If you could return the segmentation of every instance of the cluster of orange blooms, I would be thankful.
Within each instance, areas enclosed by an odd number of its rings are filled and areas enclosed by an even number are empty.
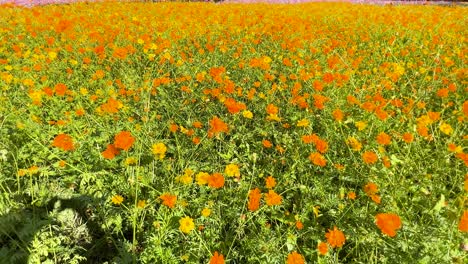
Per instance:
[[[266,11],[263,5],[221,5],[150,3],[97,3],[37,8],[0,8],[0,101],[11,100],[10,109],[0,105],[1,112],[28,106],[27,118],[17,117],[11,124],[13,131],[35,131],[60,160],[57,166],[32,159],[19,162],[17,176],[38,175],[48,170],[82,166],[79,154],[84,153],[96,160],[91,168],[100,168],[109,176],[120,165],[120,157],[125,159],[124,164],[153,175],[144,198],[135,198],[135,206],[149,214],[165,213],[183,215],[179,230],[191,241],[193,232],[207,232],[210,226],[195,228],[196,219],[189,216],[186,200],[216,200],[220,207],[234,199],[242,201],[242,208],[228,208],[253,221],[278,213],[278,227],[306,240],[309,232],[324,240],[314,244],[313,254],[326,258],[334,251],[346,250],[346,244],[354,240],[348,221],[340,221],[354,210],[344,208],[365,208],[372,235],[394,242],[410,226],[408,214],[396,200],[412,202],[405,197],[394,197],[398,193],[406,193],[407,184],[429,184],[431,191],[417,191],[429,207],[433,197],[440,197],[444,191],[432,187],[440,183],[430,173],[447,174],[456,197],[442,205],[458,213],[459,238],[468,232],[468,211],[464,203],[453,204],[454,200],[466,201],[468,177],[459,174],[468,167],[467,139],[468,108],[466,28],[466,10],[456,8],[450,13],[441,7],[384,9],[343,4],[308,4],[297,6],[271,5]],[[106,191],[116,194],[110,199],[115,209],[125,208],[133,195],[116,185]],[[288,264],[304,263],[311,253],[303,249],[309,245],[302,244],[282,255]],[[200,219],[211,218],[221,226],[236,219],[215,218],[207,205]],[[210,264],[224,263],[230,253],[215,251],[210,257]],[[322,223],[319,209],[334,211],[332,222]],[[446,15],[443,22],[438,15],[441,11]]]

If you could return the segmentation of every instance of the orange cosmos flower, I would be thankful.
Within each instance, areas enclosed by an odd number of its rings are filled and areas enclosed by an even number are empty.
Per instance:
[[[304,226],[302,222],[299,220],[297,220],[295,224],[295,225],[298,230],[302,230]]]
[[[334,230],[329,230],[326,234],[327,241],[328,243],[332,248],[341,247],[344,245],[346,239],[344,234],[342,231],[338,230],[336,226],[335,225]]]
[[[210,127],[208,134],[209,137],[213,137],[215,135],[223,132],[226,133],[230,130],[229,129],[226,123],[222,120],[215,116],[209,121]]]
[[[464,232],[468,232],[468,210],[465,210],[462,215],[458,226],[459,231]]]
[[[316,150],[320,152],[321,154],[325,154],[323,153],[327,152],[328,148],[328,143],[325,141],[321,139],[317,139],[315,142],[315,146]]]
[[[262,140],[262,145],[266,148],[271,148],[272,147],[272,143],[268,140]]]
[[[52,145],[65,151],[69,151],[74,150],[74,146],[72,137],[66,134],[58,134],[54,139]]]
[[[269,190],[269,191],[265,196],[265,201],[268,206],[279,205],[281,204],[282,198],[282,197],[273,190]]]
[[[201,122],[197,121],[195,121],[194,123],[193,121],[193,125],[192,123],[193,127],[198,128],[202,128],[202,126],[203,126]]]
[[[64,96],[66,94],[67,90],[68,90],[66,85],[62,83],[57,83],[59,84],[56,84],[54,88],[55,92],[56,95],[60,96]]]
[[[332,114],[334,118],[337,122],[341,122],[342,121],[344,117],[344,113],[339,109],[335,109]]]
[[[170,132],[174,133],[178,131],[179,128],[177,124],[171,123],[169,127]]]
[[[319,139],[319,137],[315,134],[311,134],[313,135],[303,135],[301,138],[304,143],[308,144],[312,143],[316,143]]]
[[[376,215],[376,224],[382,232],[383,233],[391,237],[397,236],[396,235],[396,230],[401,228],[402,223],[401,222],[400,218],[397,214],[391,213],[382,213]]]
[[[374,183],[371,182],[367,184],[364,187],[364,192],[368,195],[376,194],[378,191],[378,186]]]
[[[304,264],[305,262],[304,257],[300,254],[295,251],[289,254],[288,253],[287,260],[287,264]]]
[[[220,255],[216,250],[210,260],[209,264],[224,264],[225,262],[224,257],[221,253]]]
[[[259,209],[260,205],[261,191],[257,188],[254,189],[249,191],[248,197],[249,197],[248,205],[248,209],[251,211],[255,211]]]
[[[276,105],[270,104],[266,107],[266,112],[270,115],[277,115],[278,113],[278,107],[274,106]]]
[[[372,151],[367,151],[362,154],[363,161],[367,164],[373,164],[377,162],[378,158],[377,154]]]
[[[326,166],[326,162],[325,158],[319,153],[316,152],[312,153],[311,153],[309,157],[309,160],[315,165],[322,167]]]
[[[317,249],[320,255],[326,255],[328,252],[328,247],[327,243],[324,242],[320,242],[317,247]]]
[[[219,173],[213,173],[213,174],[209,176],[207,180],[208,182],[208,186],[216,189],[220,188],[224,186],[225,180],[223,175]]]
[[[114,138],[114,144],[115,148],[121,149],[127,151],[131,148],[135,140],[135,139],[131,134],[129,131],[120,131]]]
[[[462,111],[465,116],[468,117],[468,100],[464,102],[462,107]]]
[[[270,176],[268,176],[265,180],[265,184],[266,188],[271,189],[275,187],[276,185],[276,181],[274,177]]]
[[[404,133],[402,136],[403,141],[407,143],[409,143],[413,142],[414,138],[414,136],[410,133],[406,132],[408,133]]]
[[[383,145],[389,145],[391,142],[391,137],[387,134],[384,132],[382,132],[377,135],[376,139],[378,143],[378,144]]]
[[[114,145],[110,144],[109,143],[106,149],[106,150],[101,153],[104,158],[107,159],[112,159],[121,152],[120,151],[120,150],[116,148],[115,147]]]
[[[159,198],[162,200],[162,204],[170,208],[174,208],[175,205],[177,201],[177,197],[178,196],[167,193],[163,193]]]

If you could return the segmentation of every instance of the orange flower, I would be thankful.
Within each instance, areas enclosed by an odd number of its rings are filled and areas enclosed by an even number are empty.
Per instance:
[[[287,260],[287,264],[304,264],[305,262],[304,257],[300,254],[295,251],[289,254],[288,253]]]
[[[407,142],[405,143],[410,143],[414,140],[414,136],[410,133],[404,133],[402,137],[403,141]]]
[[[336,225],[334,228],[334,230],[329,230],[326,234],[327,241],[328,243],[332,248],[341,247],[344,245],[346,239],[343,232],[337,229]]]
[[[325,141],[321,139],[317,139],[315,142],[315,146],[316,150],[320,152],[321,154],[325,154],[323,153],[327,152],[328,148],[328,143]]]
[[[297,220],[295,224],[295,225],[298,230],[302,230],[304,226],[303,227],[303,223],[299,220]]]
[[[339,109],[335,109],[332,114],[334,118],[337,122],[341,122],[342,121],[344,117],[344,113]]]
[[[322,167],[326,166],[326,162],[325,158],[319,153],[316,152],[312,153],[311,153],[309,157],[309,160],[315,165]]]
[[[74,147],[73,140],[71,137],[71,136],[64,134],[58,134],[54,139],[52,145],[65,151],[69,151],[74,150]]]
[[[376,139],[378,143],[378,144],[383,145],[389,145],[391,142],[391,137],[387,134],[384,132],[382,132],[378,134]]]
[[[266,112],[270,115],[277,115],[278,113],[278,107],[274,106],[276,105],[270,104],[266,107]]]
[[[209,121],[210,127],[208,134],[209,137],[213,137],[215,135],[223,132],[227,133],[229,130],[227,124],[217,117],[215,116]]]
[[[178,196],[167,193],[163,193],[159,198],[163,201],[162,204],[165,205],[170,208],[174,208],[175,205],[177,201],[177,197]]]
[[[304,143],[308,144],[317,142],[319,139],[319,137],[315,134],[311,134],[313,135],[303,135],[301,138]]]
[[[194,123],[193,121],[193,125],[192,123],[193,127],[198,128],[202,128],[202,126],[203,126],[201,122],[197,121],[195,121]]]
[[[59,96],[63,96],[65,95],[67,91],[67,87],[66,85],[62,83],[59,83],[55,85],[54,90],[55,90],[55,94]]]
[[[356,198],[356,193],[352,191],[347,194],[348,198],[348,199],[353,200],[357,199]]]
[[[468,232],[468,210],[465,210],[462,215],[458,226],[459,231],[464,232]]]
[[[225,262],[224,257],[221,253],[220,255],[216,250],[211,258],[209,263],[212,264],[224,264]]]
[[[363,161],[367,164],[373,164],[377,162],[378,158],[377,154],[371,151],[367,151],[362,154]]]
[[[214,188],[218,189],[224,186],[225,180],[223,175],[219,173],[213,173],[213,174],[209,176],[207,180],[208,180],[208,186]]]
[[[248,209],[251,211],[255,211],[259,209],[260,205],[261,191],[257,188],[254,189],[249,191],[248,197],[249,197],[248,205]]]
[[[265,184],[266,188],[271,189],[275,187],[276,185],[276,181],[272,176],[268,176],[265,180]]]
[[[376,194],[372,194],[371,196],[370,194],[370,197],[375,203],[380,204],[381,202],[381,198],[380,196]]]
[[[327,243],[324,242],[320,242],[317,247],[317,249],[320,255],[326,255],[328,252],[328,247]]]
[[[402,223],[401,222],[400,218],[397,214],[391,213],[382,213],[376,215],[376,224],[382,232],[383,233],[393,238],[396,234],[396,230],[401,228]]]
[[[267,205],[270,206],[276,205],[280,205],[282,201],[282,197],[279,195],[273,190],[269,190],[269,191],[265,196],[265,200]]]
[[[106,150],[101,153],[104,158],[107,159],[112,159],[121,152],[120,151],[120,150],[116,148],[115,147],[114,145],[110,144],[109,143],[106,149]]]
[[[114,144],[115,148],[121,149],[127,151],[131,148],[135,140],[135,139],[131,134],[129,131],[120,131],[114,138]]]
[[[468,100],[464,102],[462,106],[462,111],[465,116],[468,117]]]
[[[378,186],[374,183],[371,182],[367,184],[364,187],[364,192],[368,195],[376,194],[378,191]]]
[[[169,127],[170,132],[174,133],[178,131],[178,127],[179,128],[177,124],[171,123]]]
[[[272,143],[268,140],[262,140],[262,145],[266,148],[271,148],[272,147]]]

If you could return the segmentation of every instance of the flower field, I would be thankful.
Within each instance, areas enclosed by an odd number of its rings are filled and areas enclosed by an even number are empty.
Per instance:
[[[382,263],[466,263],[468,259],[468,48],[467,8],[461,7],[419,6],[378,6],[343,3],[266,4],[162,3],[115,3],[105,2],[41,6],[28,8],[0,5],[0,263]]]

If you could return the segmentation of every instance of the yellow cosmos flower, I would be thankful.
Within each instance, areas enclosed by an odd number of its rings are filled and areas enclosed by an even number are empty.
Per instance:
[[[359,121],[355,123],[355,125],[359,131],[361,131],[365,129],[367,125],[367,123],[362,121]]]
[[[179,230],[182,232],[186,234],[190,233],[195,227],[193,220],[193,219],[187,216],[179,220],[179,225],[180,223]]]
[[[444,122],[445,123],[442,123],[439,127],[439,128],[444,134],[449,135],[453,132],[453,128],[448,124]]]
[[[240,177],[240,171],[238,165],[234,164],[228,164],[225,168],[225,173],[227,176],[236,177]]]
[[[160,158],[158,159],[163,159],[165,156],[167,149],[166,145],[163,143],[155,143],[157,144],[153,144],[152,149],[152,153],[157,156]]]
[[[296,126],[299,127],[305,127],[309,126],[310,122],[310,121],[306,119],[302,119],[298,121]]]
[[[207,208],[204,208],[201,213],[203,215],[201,216],[208,217],[211,213],[211,209]]]
[[[253,113],[251,111],[247,110],[245,110],[245,112],[244,110],[242,114],[243,116],[244,117],[250,119],[254,118],[253,117]]]
[[[205,172],[199,172],[196,176],[196,180],[198,185],[204,185],[208,183],[208,179],[210,176],[211,175]]]
[[[347,143],[352,149],[352,150],[356,151],[360,151],[362,149],[362,145],[356,138],[352,137],[348,137],[346,141],[346,145]]]
[[[143,209],[146,205],[146,201],[144,200],[139,200],[137,204],[137,207]]]
[[[176,180],[184,184],[191,184],[193,180],[193,176],[194,172],[192,169],[185,169],[184,174],[185,175],[178,176]]]
[[[120,205],[124,200],[124,198],[120,195],[116,194],[118,195],[114,195],[111,199],[112,203],[116,205]]]

